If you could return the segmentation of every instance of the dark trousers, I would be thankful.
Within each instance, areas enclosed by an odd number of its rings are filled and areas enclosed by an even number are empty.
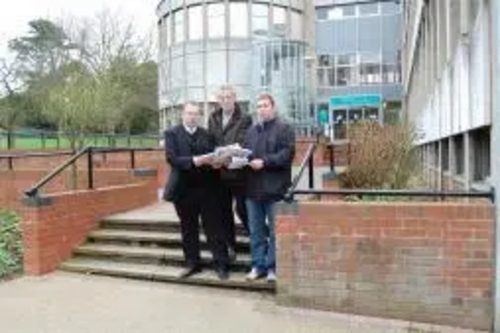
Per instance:
[[[175,203],[175,209],[181,221],[182,244],[185,258],[188,266],[192,267],[200,264],[200,246],[199,233],[200,217],[209,247],[211,251],[215,267],[222,268],[227,268],[229,261],[227,249],[225,242],[225,236],[220,211],[220,204],[213,192],[205,189],[189,189]]]
[[[226,237],[226,241],[229,246],[234,248],[236,243],[235,221],[233,207],[233,200],[236,204],[236,214],[243,225],[247,234],[249,234],[248,219],[246,204],[246,199],[243,194],[243,190],[237,188],[226,183],[222,182],[221,187],[221,203],[222,217]]]

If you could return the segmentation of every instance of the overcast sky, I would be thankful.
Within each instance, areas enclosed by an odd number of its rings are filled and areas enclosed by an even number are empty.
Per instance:
[[[48,18],[56,20],[64,16],[85,17],[92,17],[98,12],[106,8],[113,12],[122,13],[124,17],[132,19],[136,22],[138,31],[146,33],[154,30],[156,21],[155,10],[159,0],[12,0],[8,0],[8,6],[5,5],[0,12],[0,57],[5,57],[7,50],[7,43],[11,39],[26,33],[28,29],[28,22],[34,19],[41,18]],[[151,35],[155,38],[155,34]]]

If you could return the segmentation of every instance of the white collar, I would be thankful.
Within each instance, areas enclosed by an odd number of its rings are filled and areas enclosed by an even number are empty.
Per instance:
[[[185,130],[190,134],[191,134],[191,135],[195,133],[197,129],[197,126],[193,127],[192,128],[185,125],[183,125]]]

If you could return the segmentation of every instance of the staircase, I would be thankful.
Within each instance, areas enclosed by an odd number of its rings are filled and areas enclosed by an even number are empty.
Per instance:
[[[201,273],[186,279],[180,279],[176,276],[181,272],[184,259],[181,244],[180,223],[171,205],[165,204],[159,204],[136,211],[109,217],[101,221],[99,228],[89,234],[87,242],[76,249],[72,258],[60,266],[60,270],[90,274],[95,274],[128,278],[225,288],[233,288],[254,291],[274,291],[274,286],[263,280],[249,282],[245,280],[245,275],[250,266],[249,239],[243,235],[243,226],[239,223],[236,228],[238,234],[237,239],[237,261],[233,263],[230,278],[224,281],[219,280],[214,271],[208,268]],[[208,249],[205,236],[202,234],[200,238],[202,249],[202,261],[205,265],[210,263],[211,255]]]

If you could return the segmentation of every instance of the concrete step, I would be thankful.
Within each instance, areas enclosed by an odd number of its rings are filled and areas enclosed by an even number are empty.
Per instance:
[[[75,254],[80,258],[82,257],[89,258],[106,259],[123,262],[147,263],[154,264],[167,263],[178,267],[184,263],[184,257],[182,249],[178,248],[166,248],[138,246],[115,245],[103,244],[95,244],[89,243],[79,247],[75,250]],[[232,265],[232,269],[239,271],[247,271],[251,265],[251,258],[247,251],[246,253],[238,253],[236,261]],[[209,265],[212,257],[210,251],[201,251],[202,262]]]
[[[105,229],[131,230],[144,231],[159,231],[180,232],[180,221],[175,214],[167,219],[157,220],[159,219],[135,218],[108,218],[101,221],[100,226]],[[235,228],[237,234],[242,236],[246,234],[244,227],[241,223],[236,223]]]
[[[169,232],[147,231],[126,230],[104,229],[99,229],[90,233],[88,237],[90,241],[102,243],[113,244],[151,245],[164,246],[174,246],[181,247],[181,236],[179,232]],[[249,250],[249,240],[247,236],[237,236],[237,250]],[[207,246],[205,235],[201,234],[200,237],[200,241],[202,248],[206,248]]]
[[[212,270],[206,270],[187,279],[179,279],[178,276],[183,268],[169,266],[140,264],[124,263],[105,260],[101,260],[78,258],[73,258],[59,266],[61,270],[66,271],[85,273],[136,279],[185,284],[225,288],[242,289],[252,291],[262,291],[273,292],[276,286],[268,283],[264,280],[260,280],[251,282],[245,281],[245,273],[232,273],[227,281],[221,281]]]

